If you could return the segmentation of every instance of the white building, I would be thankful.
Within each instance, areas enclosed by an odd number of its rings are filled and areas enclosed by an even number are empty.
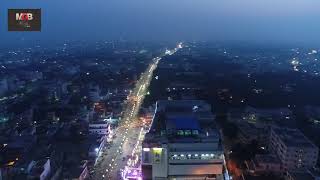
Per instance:
[[[318,156],[319,148],[313,144],[310,140],[305,137],[302,132],[296,129],[282,128],[276,127],[272,127],[271,131],[270,142],[269,146],[270,150],[277,154],[282,163],[283,170],[285,171],[289,170],[293,170],[301,168],[311,168],[315,166],[317,162]]]
[[[182,101],[158,101],[154,118],[150,130],[146,135],[142,146],[142,169],[143,179],[149,180],[164,179],[191,179],[195,180],[200,179],[223,179],[224,167],[224,157],[221,145],[219,134],[215,128],[214,117],[211,112],[211,107],[203,101],[191,100],[186,100]]]
[[[43,180],[49,179],[49,178],[51,171],[50,159],[42,159],[44,160],[36,161],[31,161],[31,162],[28,166],[28,178],[32,179],[36,179]]]
[[[89,132],[93,134],[106,135],[108,135],[110,130],[110,124],[104,121],[100,121],[96,122],[91,122],[89,125]]]

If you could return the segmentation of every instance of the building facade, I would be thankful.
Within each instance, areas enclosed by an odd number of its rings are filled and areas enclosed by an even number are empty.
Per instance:
[[[211,111],[211,106],[202,101],[192,100],[185,100],[181,101],[158,101],[150,130],[146,135],[142,146],[142,171],[143,179],[149,180],[166,179],[194,179],[223,179],[224,167],[224,157],[219,134],[214,125],[214,117]]]
[[[277,154],[282,163],[283,171],[292,170],[303,168],[311,168],[315,166],[317,162],[318,156],[319,148],[315,145],[308,139],[306,138],[300,130],[296,129],[282,128],[276,127],[272,127],[270,135],[270,142],[269,147],[271,151]]]
[[[110,124],[106,122],[102,121],[97,121],[99,122],[91,122],[89,125],[89,132],[93,134],[104,135],[108,135],[110,130]]]

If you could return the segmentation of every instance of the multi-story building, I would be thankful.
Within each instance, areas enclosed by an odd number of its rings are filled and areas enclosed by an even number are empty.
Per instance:
[[[216,179],[223,179],[224,167],[224,157],[221,145],[220,135],[215,127],[214,116],[211,112],[211,106],[202,101],[196,100],[183,100],[179,101],[157,101],[155,113],[149,132],[146,135],[142,145],[142,169],[143,179],[149,180],[166,179]]]
[[[318,170],[313,169],[309,170],[303,169],[298,169],[300,170],[291,171],[287,171],[284,176],[284,179],[287,180],[318,180],[320,179],[320,175],[318,171]]]
[[[290,109],[286,107],[278,108],[255,108],[248,106],[244,108],[231,108],[227,115],[228,121],[235,123],[239,130],[238,137],[241,142],[246,144],[250,143],[254,140],[258,142],[262,146],[268,146],[268,140],[270,137],[270,130],[271,126],[275,125],[288,126],[294,124],[294,117]]]
[[[28,174],[28,179],[35,179],[44,180],[49,179],[50,174],[51,172],[51,168],[50,159],[42,159],[44,160],[36,161],[31,161],[31,162],[28,166],[28,170],[27,168]]]
[[[282,128],[276,127],[272,127],[271,130],[270,142],[269,146],[270,150],[277,154],[282,163],[283,171],[298,169],[303,168],[310,168],[315,166],[317,162],[318,156],[319,148],[315,145],[308,139],[304,136],[302,132],[296,129]]]
[[[268,173],[281,174],[281,162],[277,156],[275,155],[265,154],[267,155],[261,154],[260,155],[256,155],[255,158],[250,161],[245,162],[246,165],[250,173],[257,174],[263,174]]]
[[[95,122],[91,122],[89,125],[89,132],[93,134],[104,135],[108,135],[110,130],[110,124],[104,121],[99,121]]]

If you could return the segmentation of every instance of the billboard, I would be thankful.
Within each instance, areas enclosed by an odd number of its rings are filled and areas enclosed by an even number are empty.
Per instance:
[[[162,148],[152,148],[153,156],[153,163],[160,163],[161,162]]]

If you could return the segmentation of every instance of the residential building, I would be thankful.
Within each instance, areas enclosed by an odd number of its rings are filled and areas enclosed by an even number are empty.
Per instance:
[[[35,179],[44,180],[49,179],[49,178],[51,171],[50,159],[42,159],[44,160],[36,161],[31,161],[31,162],[28,167],[28,179]]]
[[[247,167],[250,173],[259,174],[264,174],[269,173],[280,174],[281,172],[281,162],[279,158],[277,156],[268,154],[267,155],[259,154],[261,155],[256,155],[255,158],[248,162],[246,162]]]
[[[300,171],[287,171],[284,177],[285,179],[286,180],[317,180],[316,178],[312,176],[312,174],[307,171],[303,170],[298,170]]]
[[[270,142],[269,147],[271,151],[278,155],[282,163],[284,171],[297,169],[300,168],[311,168],[315,166],[317,162],[318,156],[319,148],[315,145],[308,139],[304,135],[301,131],[297,129],[293,129],[276,127],[272,127],[271,129]]]

